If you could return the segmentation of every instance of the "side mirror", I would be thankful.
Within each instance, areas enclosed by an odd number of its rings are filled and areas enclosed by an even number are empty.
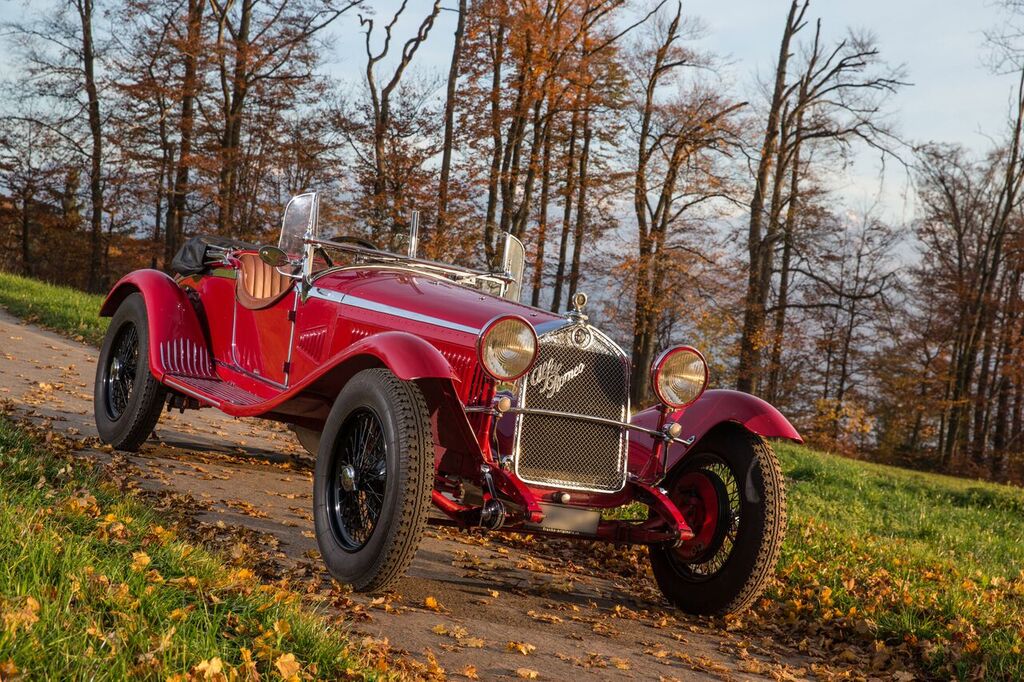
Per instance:
[[[266,245],[259,248],[258,253],[261,260],[268,265],[276,268],[284,266],[290,263],[287,253],[282,249],[276,246]]]

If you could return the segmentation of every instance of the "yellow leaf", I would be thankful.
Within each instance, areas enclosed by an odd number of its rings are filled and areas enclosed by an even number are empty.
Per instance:
[[[518,677],[524,679],[538,679],[539,673],[535,670],[530,669],[526,668],[519,668],[515,671]]]
[[[509,641],[506,648],[511,651],[518,651],[524,655],[528,655],[532,653],[536,650],[536,646],[529,643],[523,642]]]
[[[39,619],[38,614],[40,607],[39,602],[31,596],[25,598],[24,605],[20,608],[5,611],[3,615],[4,628],[13,635],[17,633],[19,629],[29,630]]]
[[[432,628],[432,632],[439,635],[444,635],[448,634],[447,628],[442,624],[437,624]]]
[[[442,608],[438,601],[432,596],[427,596],[424,601],[424,606],[428,609],[435,611],[440,611]]]
[[[137,571],[141,571],[151,564],[151,558],[144,552],[140,551],[132,553],[133,560],[131,566],[132,570]]]
[[[628,660],[621,658],[614,657],[609,660],[615,668],[622,670],[630,670],[630,664]]]
[[[283,637],[288,635],[290,633],[291,627],[289,623],[283,619],[279,619],[274,622],[273,629],[278,635]]]
[[[474,680],[478,680],[479,676],[476,669],[474,665],[468,665],[461,671],[461,675],[469,679]]]
[[[296,661],[294,654],[289,653],[280,655],[275,661],[275,665],[283,678],[288,679],[297,676],[301,668],[300,664]]]
[[[196,666],[195,671],[202,674],[202,679],[213,679],[221,676],[223,669],[223,662],[219,657],[215,657],[207,661],[203,661]]]

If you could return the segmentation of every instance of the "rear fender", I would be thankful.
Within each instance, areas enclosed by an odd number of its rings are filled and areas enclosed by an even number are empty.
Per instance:
[[[100,308],[100,316],[108,317],[113,316],[123,301],[131,294],[137,292],[141,293],[146,304],[149,338],[149,364],[151,373],[160,381],[168,373],[190,376],[212,377],[214,372],[205,335],[194,309],[186,294],[171,277],[157,270],[145,269],[131,272],[116,283]]]
[[[666,417],[665,423],[676,422],[682,427],[680,437],[688,443],[675,442],[668,449],[667,470],[671,470],[689,451],[697,447],[703,438],[715,428],[724,424],[738,424],[748,431],[766,438],[780,438],[802,443],[803,439],[789,421],[774,407],[765,401],[750,394],[729,390],[708,390],[695,403],[683,409],[670,412]],[[654,447],[654,440],[644,432],[630,431],[629,467],[631,472],[644,480],[653,480],[660,476],[661,463],[660,450]],[[632,423],[652,429],[657,429],[662,408],[652,407],[634,416]]]

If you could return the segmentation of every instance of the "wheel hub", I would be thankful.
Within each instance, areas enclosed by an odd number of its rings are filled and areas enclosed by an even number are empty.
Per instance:
[[[354,492],[356,489],[356,472],[354,467],[350,464],[342,465],[339,474],[341,488],[347,492]]]

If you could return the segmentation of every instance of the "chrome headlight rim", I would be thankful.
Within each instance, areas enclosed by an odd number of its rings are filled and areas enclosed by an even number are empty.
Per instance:
[[[681,345],[668,348],[661,353],[652,364],[651,371],[651,384],[656,395],[662,403],[674,409],[681,409],[695,403],[703,394],[707,387],[709,380],[709,369],[706,359],[698,349],[687,345]],[[680,353],[688,353],[694,355],[700,362],[703,368],[703,381],[699,390],[693,398],[684,403],[674,402],[667,399],[662,390],[659,379],[663,369],[668,360]]]
[[[539,352],[539,341],[535,328],[526,319],[518,315],[510,314],[503,314],[495,317],[485,324],[477,338],[476,345],[477,359],[481,367],[488,376],[500,382],[514,382],[528,374],[536,362]],[[485,361],[485,344],[490,333],[500,324],[509,321],[520,323],[531,334],[533,350],[532,356],[522,371],[514,375],[503,376],[493,370]]]

